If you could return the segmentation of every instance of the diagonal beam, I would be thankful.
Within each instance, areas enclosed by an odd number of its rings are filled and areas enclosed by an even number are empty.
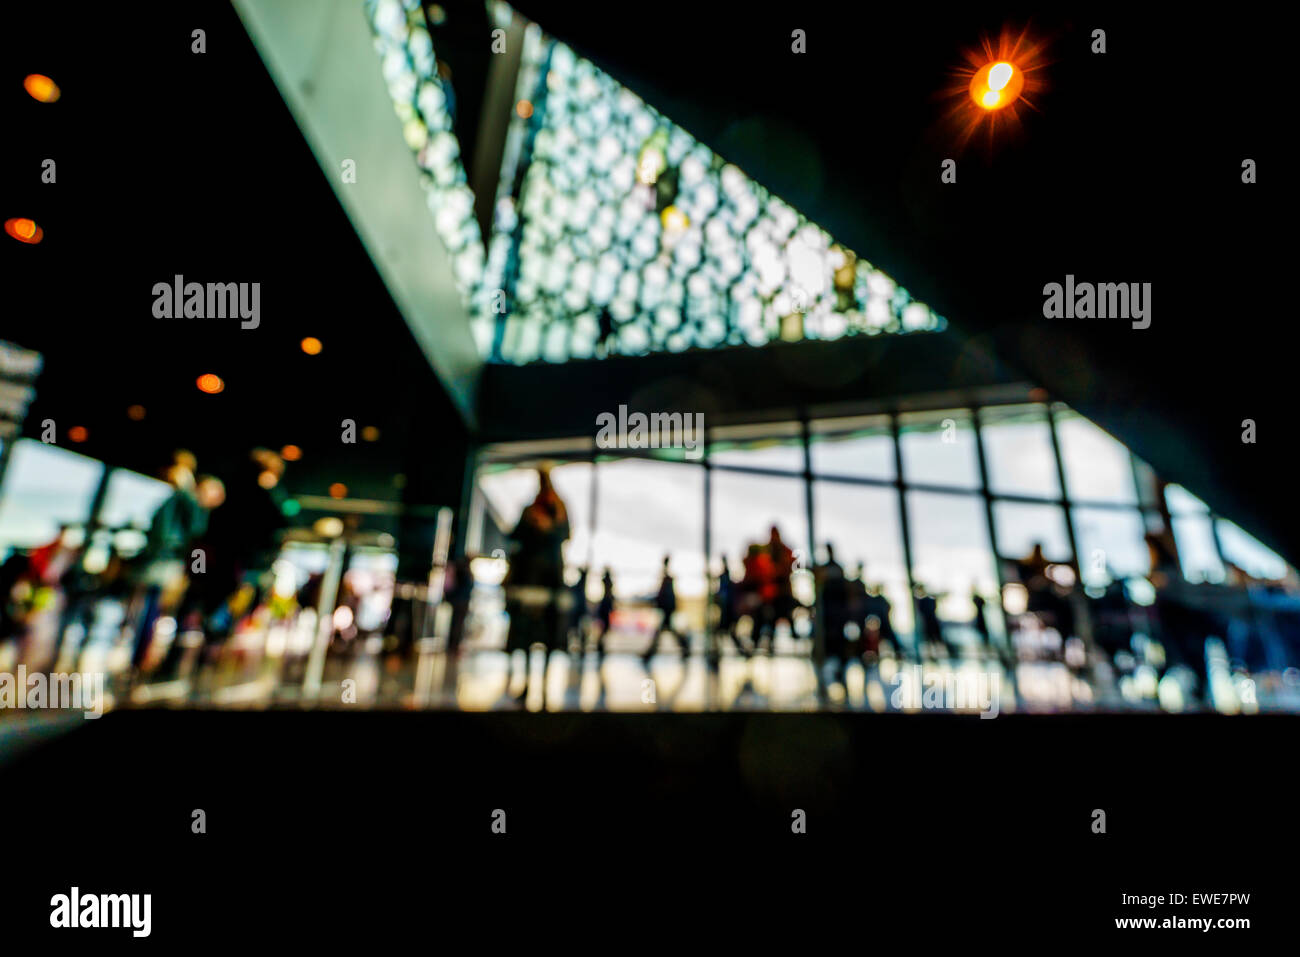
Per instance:
[[[355,0],[235,0],[235,9],[410,329],[470,429],[476,427],[475,402],[482,361],[471,335],[470,316],[454,281],[451,258],[435,231],[416,166],[402,133],[375,57],[370,30],[361,4]],[[345,184],[342,173],[344,160],[355,161],[355,182]]]

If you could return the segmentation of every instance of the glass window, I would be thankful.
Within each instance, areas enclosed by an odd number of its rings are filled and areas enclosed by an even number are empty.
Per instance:
[[[905,556],[902,541],[898,494],[894,489],[862,486],[817,480],[814,484],[814,526],[817,532],[819,553],[826,542],[833,546],[838,561],[850,577],[856,577],[859,564],[864,564],[863,579],[867,585],[880,584],[892,607],[892,625],[899,631],[910,632],[912,625],[912,607],[908,590]]]
[[[728,427],[713,430],[709,454],[710,464],[770,469],[803,473],[804,462],[801,432],[798,422]]]
[[[777,525],[785,545],[800,554],[804,565],[812,564],[807,555],[808,541],[807,515],[803,478],[767,476],[717,470],[711,475],[712,557],[722,554],[727,556],[734,574],[739,575],[749,545],[767,543],[772,525]]]
[[[972,489],[980,486],[973,428],[969,412],[962,410],[942,412],[907,414],[900,417],[901,447],[905,481]]]
[[[704,469],[700,466],[630,458],[600,461],[597,466],[597,507],[589,579],[599,581],[605,567],[612,569],[616,595],[622,598],[648,598],[656,593],[661,580],[663,558],[668,555],[678,598],[702,598],[707,588],[704,558]],[[697,608],[681,607],[696,628],[702,624],[703,602]],[[572,549],[570,561],[576,563],[586,559]]]
[[[1035,544],[1041,544],[1045,558],[1054,562],[1067,563],[1071,561],[1071,549],[1064,511],[1060,506],[1048,504],[1032,504],[998,501],[993,506],[999,557],[1007,559],[1027,558]]]
[[[1144,507],[1154,508],[1158,507],[1159,497],[1159,483],[1155,471],[1148,464],[1133,456],[1132,460],[1138,484],[1141,503]]]
[[[998,594],[996,573],[988,535],[987,520],[982,500],[973,496],[909,491],[907,495],[908,516],[914,566],[913,577],[916,584],[939,597],[938,608],[940,616],[945,621],[970,621],[976,612],[971,599],[973,588],[986,596]]]
[[[29,547],[47,544],[55,538],[61,524],[78,524],[88,520],[93,497],[105,467],[98,461],[52,445],[29,439],[20,439],[14,444],[0,493],[0,550],[7,551],[10,546]]]
[[[1053,450],[1049,425],[1044,406],[1033,405],[981,409],[981,431],[989,474],[990,490],[996,493],[1038,496],[1056,498],[1060,493],[1055,454]]]
[[[1210,510],[1204,502],[1178,484],[1166,484],[1165,491],[1166,504],[1171,515],[1205,514]]]
[[[1101,502],[1136,505],[1137,497],[1132,462],[1127,448],[1091,422],[1075,413],[1066,410],[1057,415],[1057,426],[1068,490],[1072,499],[1082,502]]]
[[[835,419],[814,421],[810,424],[812,469],[815,474],[823,475],[892,480],[896,478],[896,464],[893,440],[888,416],[875,416],[853,419]]]
[[[1286,577],[1287,569],[1285,561],[1273,551],[1233,523],[1224,519],[1218,519],[1216,523],[1220,542],[1225,558],[1255,578],[1277,580]]]
[[[532,502],[538,491],[536,464],[521,464],[505,467],[487,466],[480,470],[479,483],[490,517],[506,535],[515,528],[525,507]],[[569,462],[551,466],[552,483],[564,504],[569,517],[571,536],[565,548],[566,564],[579,565],[589,560],[591,545],[591,464],[586,462]]]
[[[1214,535],[1208,515],[1176,515],[1171,518],[1182,574],[1188,581],[1195,583],[1204,582],[1221,583],[1225,577],[1225,571],[1214,540]]]
[[[100,523],[110,528],[133,526],[140,529],[148,529],[158,508],[172,493],[172,488],[168,483],[124,469],[116,469],[110,474],[103,504],[99,518]]]
[[[1084,584],[1090,586],[1103,586],[1115,578],[1146,576],[1150,571],[1150,555],[1145,541],[1143,521],[1139,512],[1125,509],[1076,507],[1072,510],[1079,551],[1080,575]]]

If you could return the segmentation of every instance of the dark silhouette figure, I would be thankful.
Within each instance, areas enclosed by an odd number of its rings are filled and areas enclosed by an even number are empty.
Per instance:
[[[190,544],[207,530],[209,515],[200,504],[195,490],[194,461],[190,453],[178,452],[166,475],[174,490],[154,513],[144,547],[135,560],[144,589],[131,663],[133,673],[139,673],[147,658],[155,625],[161,615],[178,605],[185,586]]]
[[[508,572],[504,581],[507,611],[510,619],[507,637],[507,654],[511,656],[510,670],[513,671],[513,653],[519,649],[525,652],[523,688],[516,699],[521,705],[526,701],[530,676],[528,653],[534,644],[542,644],[550,651],[559,648],[564,639],[559,610],[559,594],[564,591],[562,546],[569,537],[569,524],[566,507],[551,483],[549,470],[538,469],[539,490],[533,502],[525,508],[516,527],[510,535],[513,551]],[[545,683],[543,675],[543,704],[544,708]]]
[[[605,568],[602,578],[602,595],[597,607],[594,619],[595,624],[598,628],[597,637],[597,651],[598,659],[603,659],[605,652],[605,640],[611,628],[612,618],[614,607],[614,582],[609,568]]]
[[[670,558],[666,555],[663,562],[663,575],[659,589],[655,599],[655,606],[661,614],[661,618],[650,645],[643,657],[643,661],[648,663],[657,649],[661,637],[666,632],[672,635],[679,644],[683,659],[689,655],[689,640],[674,628],[672,620],[677,608],[674,580],[669,569]]]
[[[868,649],[868,631],[867,624],[869,601],[865,579],[863,562],[858,562],[854,578],[846,578],[845,585],[848,621],[854,624],[857,630],[858,653],[863,655]],[[875,651],[874,646],[870,650]]]
[[[827,560],[815,570],[818,598],[818,614],[823,634],[824,658],[835,662],[833,680],[842,683],[848,654],[848,646],[845,629],[851,617],[850,592],[842,566],[836,561],[833,546],[828,543],[826,547]]]
[[[585,651],[586,639],[585,625],[590,617],[590,610],[586,594],[589,570],[585,567],[579,570],[579,578],[570,590],[571,601],[567,616],[566,633],[571,644],[576,639],[579,656]]]
[[[892,626],[892,607],[879,584],[868,588],[865,620],[863,624],[864,632],[867,638],[864,648],[864,654],[873,655],[878,654],[880,644],[884,641],[888,641],[891,647],[897,650],[899,642]]]
[[[736,627],[739,617],[739,587],[733,578],[727,557],[721,555],[722,569],[717,580],[717,585],[714,595],[714,601],[718,614],[714,636],[712,656],[715,661],[721,652],[721,644],[724,636],[729,637],[742,654],[748,654],[736,633]]]
[[[942,626],[937,613],[937,601],[935,596],[929,594],[922,585],[917,585],[917,612],[920,626],[919,631],[924,643],[930,645],[944,645],[944,638]]]
[[[218,647],[225,641],[243,614],[257,607],[269,571],[279,551],[279,532],[287,525],[274,491],[284,470],[284,461],[268,450],[257,449],[233,471],[225,487],[224,503],[212,511],[202,543],[205,553],[207,573],[194,576],[191,586],[193,603],[205,620],[205,638],[208,646]]]
[[[749,591],[757,592],[758,600],[755,618],[754,645],[756,650],[765,636],[768,643],[769,654],[774,648],[776,626],[781,620],[793,625],[793,611],[799,605],[793,594],[791,576],[794,566],[794,552],[782,541],[778,528],[772,525],[768,544],[751,550],[745,564],[745,583]]]
[[[975,610],[975,614],[972,624],[984,648],[991,648],[991,635],[985,615],[986,600],[976,591],[972,590],[972,600]]]

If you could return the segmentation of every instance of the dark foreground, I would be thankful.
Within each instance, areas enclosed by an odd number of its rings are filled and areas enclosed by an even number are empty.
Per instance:
[[[623,950],[623,945],[727,947],[747,940],[774,949],[778,935],[819,948],[846,938],[862,950],[892,940],[922,950],[933,942],[963,942],[975,952],[1019,942],[1058,946],[1093,937],[1173,948],[1249,946],[1294,938],[1291,878],[1300,846],[1294,822],[1295,717],[1006,716],[990,721],[955,716],[819,714],[608,714],[145,711],[112,712],[97,721],[69,720],[64,734],[3,720],[8,760],[0,769],[7,937],[97,947],[251,947],[273,953],[355,942],[505,947]],[[76,885],[85,893],[152,893],[151,937],[135,940],[127,929],[51,929],[51,897]],[[1116,929],[1115,918],[1247,917],[1250,929]],[[1178,906],[1125,906],[1120,895],[1186,895]],[[1249,893],[1249,902],[1216,906],[1192,901],[1205,892]],[[1093,833],[1094,810],[1105,810],[1105,833]],[[192,832],[197,809],[205,812],[206,834]],[[807,833],[792,832],[801,810]]]

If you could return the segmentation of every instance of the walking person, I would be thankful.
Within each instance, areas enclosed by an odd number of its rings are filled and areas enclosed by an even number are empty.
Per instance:
[[[670,571],[670,557],[665,555],[661,583],[655,599],[655,606],[661,617],[648,649],[643,655],[643,661],[647,666],[657,649],[660,638],[666,632],[672,635],[679,644],[683,660],[689,656],[689,643],[688,638],[674,628],[673,619],[677,609],[677,601],[675,593],[675,583]]]
[[[611,627],[614,607],[614,584],[610,569],[605,567],[602,578],[602,595],[597,607],[594,618],[594,623],[597,629],[597,660],[602,662],[605,654],[605,641]]]
[[[508,666],[507,689],[513,676],[514,651],[524,651],[523,687],[514,700],[522,707],[526,703],[530,678],[529,655],[533,644],[543,644],[546,649],[548,663],[550,651],[560,648],[564,639],[559,597],[565,589],[563,578],[563,545],[571,536],[567,508],[552,484],[549,468],[538,468],[539,490],[533,502],[525,508],[510,538],[513,551],[508,572],[503,582],[509,619],[506,650],[510,660]],[[545,705],[545,669],[542,679],[543,709]]]

